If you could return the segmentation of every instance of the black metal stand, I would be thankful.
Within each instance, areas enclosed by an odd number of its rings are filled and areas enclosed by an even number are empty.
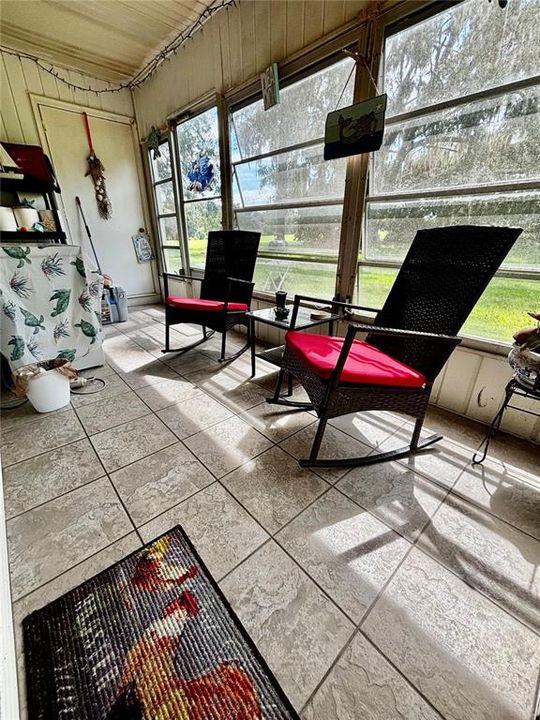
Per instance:
[[[501,425],[504,414],[507,408],[514,409],[539,418],[540,414],[511,404],[509,403],[514,395],[540,400],[540,387],[537,380],[533,389],[519,382],[514,376],[507,384],[505,388],[505,396],[501,406],[494,417],[490,425],[487,433],[481,444],[473,456],[472,463],[474,465],[483,463],[488,453],[490,442],[496,435]]]

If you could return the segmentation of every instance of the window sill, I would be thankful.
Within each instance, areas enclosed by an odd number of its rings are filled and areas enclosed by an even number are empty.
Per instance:
[[[459,347],[491,355],[506,357],[511,349],[511,342],[506,343],[470,336],[463,335],[461,343]],[[253,299],[267,303],[272,307],[275,303],[275,298],[273,294],[256,291],[253,295]],[[371,324],[373,320],[373,315],[357,315],[358,322]],[[291,294],[291,300],[295,297]]]

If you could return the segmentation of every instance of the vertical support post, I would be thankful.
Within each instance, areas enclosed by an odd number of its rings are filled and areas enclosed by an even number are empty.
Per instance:
[[[222,96],[218,96],[216,102],[218,109],[219,142],[221,161],[221,184],[222,206],[222,223],[223,229],[229,230],[234,228],[234,218],[232,192],[232,184],[230,146],[229,119],[228,108]]]
[[[350,157],[348,160],[345,185],[345,189],[339,253],[337,267],[335,296],[341,300],[353,299],[356,279],[361,233],[364,215],[369,164],[371,155],[369,153]],[[382,23],[369,18],[362,29],[357,49],[359,56],[364,58],[373,77],[377,79],[384,36]],[[367,68],[359,62],[357,68],[354,97],[355,103],[375,95],[376,91]]]

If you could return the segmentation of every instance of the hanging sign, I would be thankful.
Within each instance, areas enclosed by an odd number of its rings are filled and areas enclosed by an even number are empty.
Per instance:
[[[387,95],[384,94],[329,113],[326,120],[325,133],[324,159],[328,160],[375,151],[381,147],[383,138]]]
[[[142,263],[149,262],[155,259],[149,235],[146,233],[145,228],[140,227],[136,235],[132,236],[132,239],[138,263]]]
[[[279,103],[279,84],[278,67],[277,63],[273,63],[260,75],[263,105],[265,111]]]

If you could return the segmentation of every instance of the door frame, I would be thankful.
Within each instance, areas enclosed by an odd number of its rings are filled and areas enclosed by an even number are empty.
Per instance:
[[[132,116],[92,108],[79,104],[50,98],[45,96],[29,93],[29,97],[39,137],[42,147],[46,149],[47,154],[54,160],[48,140],[47,131],[41,112],[41,106],[79,114],[86,112],[89,117],[93,117],[129,126],[131,130],[131,135],[142,208],[144,224],[146,228],[152,227],[147,190],[141,155],[136,119]],[[161,302],[161,292],[159,282],[159,273],[156,261],[151,261],[151,267],[152,285],[153,293],[141,293],[130,295],[130,299],[148,302]],[[59,194],[59,209],[70,240],[73,238],[64,202],[64,196]],[[154,253],[157,257],[157,250],[155,238],[153,239]]]

